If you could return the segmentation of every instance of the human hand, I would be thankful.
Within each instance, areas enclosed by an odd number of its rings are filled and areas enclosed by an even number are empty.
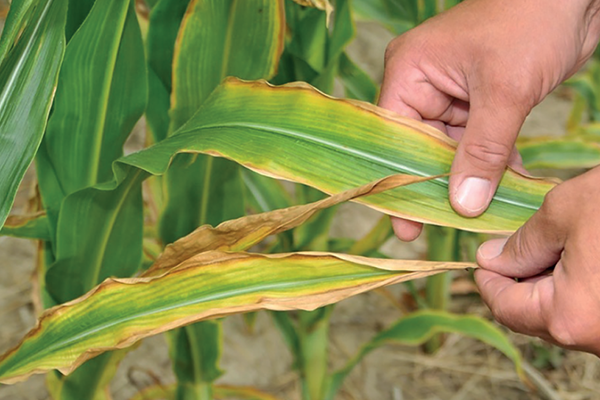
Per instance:
[[[391,42],[386,52],[386,65],[379,105],[405,116],[423,121],[441,130],[459,142],[450,177],[449,196],[453,208],[462,215],[472,217],[479,215],[488,207],[507,164],[519,170],[520,158],[514,147],[515,140],[526,117],[534,106],[563,81],[578,70],[592,54],[600,36],[600,20],[597,16],[600,5],[598,0],[468,0],[429,20]],[[403,240],[413,240],[420,234],[422,224],[393,218],[395,234]]]
[[[497,239],[486,242],[479,248],[477,260],[481,268],[474,273],[483,301],[489,306],[496,320],[514,331],[539,337],[564,347],[590,352],[600,356],[600,263],[600,166],[576,178],[560,184],[549,193],[539,211],[509,239]],[[552,274],[543,274],[549,267],[554,267]],[[519,278],[518,283],[513,277]]]

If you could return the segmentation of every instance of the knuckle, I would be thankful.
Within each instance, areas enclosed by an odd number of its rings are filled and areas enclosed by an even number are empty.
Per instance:
[[[514,236],[511,240],[510,246],[508,246],[511,256],[512,260],[530,260],[535,259],[537,246],[527,238],[535,237],[527,234],[528,225],[525,225],[518,229]]]
[[[489,140],[478,141],[465,144],[464,149],[465,155],[473,166],[481,170],[490,172],[505,168],[512,149],[508,144],[488,139]]]
[[[563,212],[561,205],[560,205],[565,194],[564,184],[556,186],[549,191],[545,196],[542,204],[539,210],[540,215],[549,222],[555,217]]]

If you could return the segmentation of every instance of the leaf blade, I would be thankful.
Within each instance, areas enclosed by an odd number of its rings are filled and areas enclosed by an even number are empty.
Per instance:
[[[0,67],[0,81],[4,83],[0,92],[0,137],[2,156],[0,160],[0,169],[4,172],[0,181],[0,227],[3,226],[14,200],[18,187],[40,144],[52,102],[65,47],[64,31],[66,4],[65,0],[49,0],[38,3],[28,24],[15,47],[8,54],[8,49],[21,26],[7,29],[2,42],[2,51],[8,55]],[[24,8],[15,8],[14,12],[24,11]],[[20,21],[28,20],[16,18]]]
[[[204,319],[235,313],[264,309],[277,310],[303,309],[310,310],[374,288],[436,273],[448,269],[461,269],[473,265],[466,263],[432,263],[421,261],[374,260],[361,257],[320,253],[307,253],[268,255],[257,255],[242,253],[207,252],[199,255],[161,276],[152,278],[109,279],[82,298],[47,311],[21,344],[0,359],[0,383],[13,383],[32,375],[56,367],[66,374],[91,357],[108,350],[127,347],[145,337]]]

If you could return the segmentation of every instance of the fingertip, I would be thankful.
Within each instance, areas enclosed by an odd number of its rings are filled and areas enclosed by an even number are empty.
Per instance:
[[[422,231],[423,224],[416,222],[395,217],[391,217],[392,226],[395,234],[399,239],[406,242],[410,242],[416,240],[420,235]]]
[[[485,268],[492,269],[493,271],[493,261],[501,255],[508,240],[508,238],[502,238],[498,239],[492,239],[485,242],[481,245],[477,251],[476,255],[478,264]]]
[[[489,206],[496,188],[489,179],[482,178],[475,176],[468,176],[459,180],[459,177],[450,177],[450,201],[451,205],[456,212],[466,217],[476,217],[482,214]]]

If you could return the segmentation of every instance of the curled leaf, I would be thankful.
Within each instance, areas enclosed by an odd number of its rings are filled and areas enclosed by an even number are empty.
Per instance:
[[[208,225],[204,225],[185,237],[167,246],[164,252],[147,272],[146,276],[159,274],[179,264],[194,255],[209,250],[234,251],[247,250],[267,237],[296,227],[302,224],[318,211],[354,199],[383,192],[389,189],[439,178],[439,176],[428,177],[424,178],[402,174],[396,174],[338,194],[316,202],[244,217],[235,220],[227,221],[214,228]]]

